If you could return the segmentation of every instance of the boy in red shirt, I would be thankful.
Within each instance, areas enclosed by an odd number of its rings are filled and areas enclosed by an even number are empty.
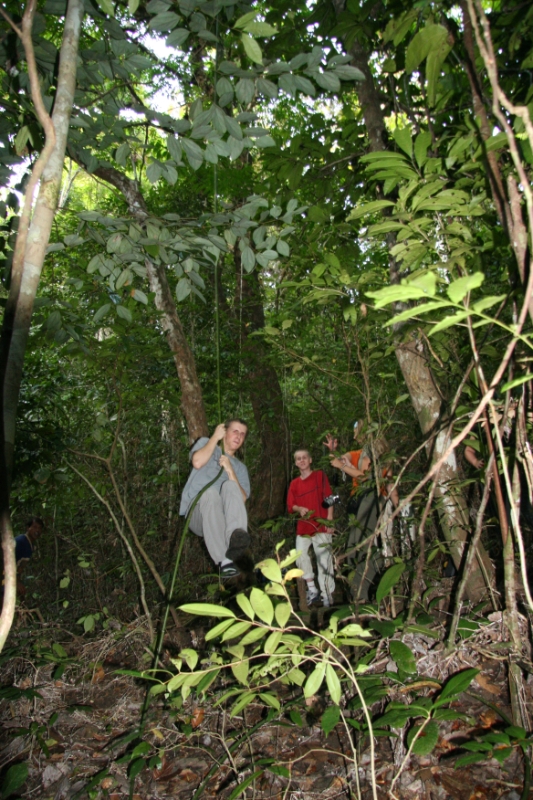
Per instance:
[[[299,514],[300,518],[297,523],[296,549],[302,552],[295,563],[304,573],[303,577],[307,583],[307,605],[320,604],[320,594],[315,584],[313,567],[309,553],[312,544],[316,556],[318,577],[323,606],[328,607],[332,604],[332,597],[335,588],[331,547],[331,536],[334,528],[329,528],[317,520],[324,517],[323,500],[331,495],[331,488],[325,472],[311,470],[312,459],[308,451],[304,449],[294,452],[295,466],[299,469],[300,476],[292,481],[289,487],[287,505],[289,513]],[[333,520],[333,505],[327,508],[326,519]]]

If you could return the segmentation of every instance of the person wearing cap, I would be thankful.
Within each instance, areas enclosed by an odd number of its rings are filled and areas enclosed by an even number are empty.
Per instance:
[[[383,507],[388,499],[396,507],[399,501],[397,489],[386,483],[381,486],[378,493],[372,484],[365,489],[364,484],[371,480],[372,455],[368,445],[360,449],[348,452],[339,457],[331,454],[331,465],[352,478],[352,486],[348,512],[356,516],[356,526],[350,528],[347,546],[348,551],[357,546],[361,541],[368,540],[348,561],[356,567],[352,582],[356,599],[369,600],[370,590],[375,577],[383,568],[384,564],[382,556],[375,539],[374,532]],[[384,468],[382,474],[383,479],[393,477],[389,468]],[[357,439],[360,429],[357,421],[354,425],[354,439]],[[331,439],[327,438],[325,444],[332,451],[330,444]]]

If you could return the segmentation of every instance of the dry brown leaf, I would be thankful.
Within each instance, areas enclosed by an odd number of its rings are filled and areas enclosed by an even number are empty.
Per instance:
[[[492,727],[500,718],[498,714],[492,709],[488,709],[480,714],[480,722],[483,727],[488,728]]]
[[[99,667],[94,673],[92,679],[92,683],[94,684],[95,683],[100,682],[105,679],[105,671],[103,667]]]
[[[153,769],[153,776],[156,781],[163,781],[168,780],[176,774],[178,770],[177,770],[175,761],[169,761],[163,754],[162,759],[161,767]]]
[[[456,749],[456,745],[455,745],[448,740],[444,738],[439,738],[436,748],[441,750],[448,751]]]
[[[481,688],[490,693],[498,696],[501,692],[500,688],[490,682],[486,677],[479,673],[475,678],[475,680]]]
[[[189,769],[184,769],[179,772],[179,777],[189,783],[198,780],[198,775]]]
[[[193,713],[191,717],[191,725],[194,730],[202,723],[204,718],[205,712],[203,708],[196,708]]]
[[[441,689],[441,684],[435,681],[427,679],[425,680],[420,680],[400,688],[399,691],[401,693],[405,693],[422,688],[427,687],[435,689]]]
[[[114,779],[111,777],[106,777],[101,781],[100,785],[103,790],[107,790],[111,788],[112,787],[114,783]]]

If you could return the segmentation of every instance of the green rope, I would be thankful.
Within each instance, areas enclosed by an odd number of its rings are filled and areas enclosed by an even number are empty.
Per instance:
[[[215,317],[215,331],[216,353],[217,375],[217,393],[218,419],[222,420],[221,403],[221,384],[220,361],[220,333],[219,310],[219,277],[218,273],[219,257],[217,257],[215,262],[214,273]],[[216,162],[213,166],[213,190],[214,194],[213,207],[215,216],[218,212],[218,167]],[[217,14],[215,22],[217,41],[215,63],[215,87],[218,79],[219,49],[219,44],[218,40],[219,34],[219,19]]]
[[[165,596],[164,608],[152,662],[152,670],[158,669],[171,606],[186,537],[188,532],[193,511],[205,491],[211,487],[219,479],[223,472],[222,467],[217,476],[204,487],[194,499],[186,516],[184,526],[181,534],[170,584]],[[217,397],[218,419],[222,421],[221,386],[220,353],[219,287],[219,258],[217,258],[214,267],[215,332],[217,375]],[[142,738],[145,726],[147,714],[152,696],[149,687],[146,692],[142,708],[138,732],[138,737]],[[215,215],[218,211],[218,174],[217,165],[213,164],[213,185],[214,199],[213,206]],[[215,66],[215,86],[217,80],[219,57],[219,48],[217,44]],[[130,783],[130,800],[133,795],[135,778]],[[219,20],[217,14],[216,21],[216,34],[218,39],[219,31]],[[221,442],[220,449],[224,452],[223,442]]]
[[[217,476],[204,487],[194,499],[186,516],[183,530],[181,534],[170,584],[165,596],[165,604],[155,648],[152,665],[153,671],[158,668],[168,621],[168,617],[176,584],[178,571],[183,551],[185,540],[188,532],[193,511],[205,491],[211,487],[219,479],[223,472],[222,467]],[[217,374],[217,395],[218,419],[222,421],[221,398],[220,345],[220,334],[218,280],[218,274],[219,258],[215,262],[214,273],[215,293],[215,331]],[[143,703],[139,728],[139,736],[143,736],[146,714],[149,708],[151,696],[148,689]],[[213,186],[214,196],[213,208],[216,215],[218,209],[218,175],[217,164],[214,164]],[[219,57],[219,48],[217,44],[215,66],[215,86],[217,80]],[[216,34],[218,40],[219,30],[219,20],[217,14],[216,21]],[[223,442],[221,442],[220,449],[224,452]]]

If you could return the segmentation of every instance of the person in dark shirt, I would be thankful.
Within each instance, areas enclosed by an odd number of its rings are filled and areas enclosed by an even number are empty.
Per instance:
[[[26,593],[26,588],[21,579],[22,574],[33,554],[34,547],[44,528],[43,520],[38,517],[32,516],[27,523],[26,533],[20,535],[15,538],[15,554],[17,569],[17,593],[20,597],[24,597]]]
[[[27,521],[26,532],[20,535],[15,538],[15,556],[17,572],[17,595],[22,599],[26,593],[26,588],[21,579],[23,573],[33,554],[34,547],[44,528],[44,522],[38,517],[33,516]],[[0,587],[0,610],[3,603],[4,590],[3,581]]]

